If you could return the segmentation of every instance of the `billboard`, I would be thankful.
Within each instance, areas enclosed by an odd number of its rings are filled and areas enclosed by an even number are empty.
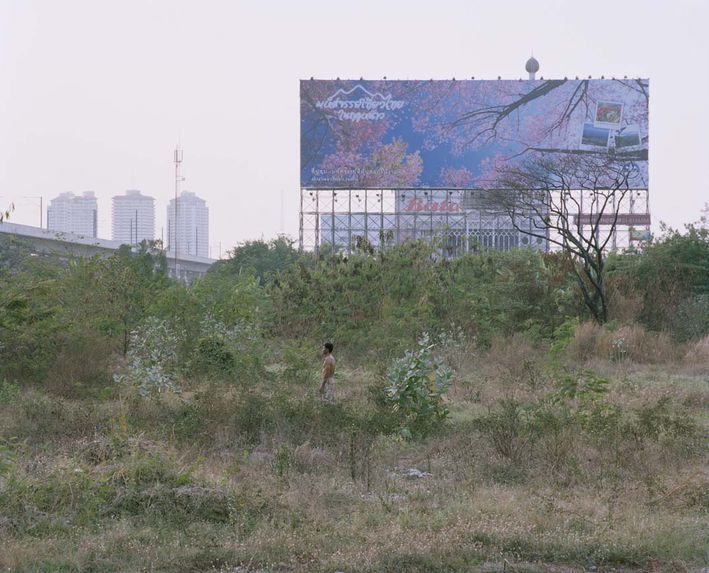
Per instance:
[[[301,116],[301,187],[316,189],[494,189],[499,187],[498,176],[502,169],[539,155],[549,158],[585,158],[629,167],[629,188],[648,189],[648,113],[649,81],[644,79],[602,80],[564,80],[452,80],[408,81],[302,80],[300,86]]]

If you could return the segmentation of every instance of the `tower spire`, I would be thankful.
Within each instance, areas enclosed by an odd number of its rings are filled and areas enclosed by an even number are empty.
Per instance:
[[[536,72],[540,69],[539,62],[534,58],[532,50],[532,54],[525,64],[525,68],[529,75],[529,80],[536,80]]]

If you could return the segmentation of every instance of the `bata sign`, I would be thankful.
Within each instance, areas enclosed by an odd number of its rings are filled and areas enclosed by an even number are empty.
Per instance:
[[[438,192],[432,191],[425,194],[419,192],[412,195],[402,194],[399,201],[400,208],[403,212],[410,213],[428,212],[445,214],[448,213],[461,213],[461,207],[459,201],[451,201],[446,191]]]
[[[385,112],[398,110],[404,107],[406,101],[393,99],[391,94],[384,95],[378,92],[373,93],[358,84],[349,90],[339,89],[332,95],[326,99],[316,101],[315,105],[316,109],[334,111],[338,120],[358,122],[363,121],[382,121],[386,116]]]
[[[458,213],[461,211],[459,203],[445,200],[439,201],[431,200],[431,201],[421,198],[412,198],[405,201],[403,211],[411,213],[420,212]]]

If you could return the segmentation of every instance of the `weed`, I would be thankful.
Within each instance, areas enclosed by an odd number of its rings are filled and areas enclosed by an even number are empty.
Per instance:
[[[20,395],[20,386],[16,383],[9,382],[4,378],[0,378],[0,405],[5,404],[10,404],[17,401]]]
[[[418,350],[414,352],[407,352],[403,358],[394,362],[387,375],[386,400],[392,411],[399,419],[401,435],[406,438],[424,437],[441,427],[447,418],[449,413],[442,396],[448,391],[453,372],[441,362],[435,359],[432,354],[434,345],[430,344],[428,338],[425,334],[418,344]]]
[[[475,425],[481,433],[489,438],[494,450],[498,455],[514,464],[519,464],[528,453],[528,445],[533,438],[529,421],[528,413],[515,399],[501,399],[497,409],[489,411],[487,415],[481,417],[477,420]]]

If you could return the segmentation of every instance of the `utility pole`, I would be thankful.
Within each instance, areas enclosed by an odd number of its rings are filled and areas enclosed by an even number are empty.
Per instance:
[[[180,174],[180,166],[183,160],[183,153],[178,143],[174,152],[175,174],[175,187],[173,232],[174,236],[174,251],[175,273],[176,278],[179,280],[178,250],[178,201],[179,189],[180,183],[185,180]]]

